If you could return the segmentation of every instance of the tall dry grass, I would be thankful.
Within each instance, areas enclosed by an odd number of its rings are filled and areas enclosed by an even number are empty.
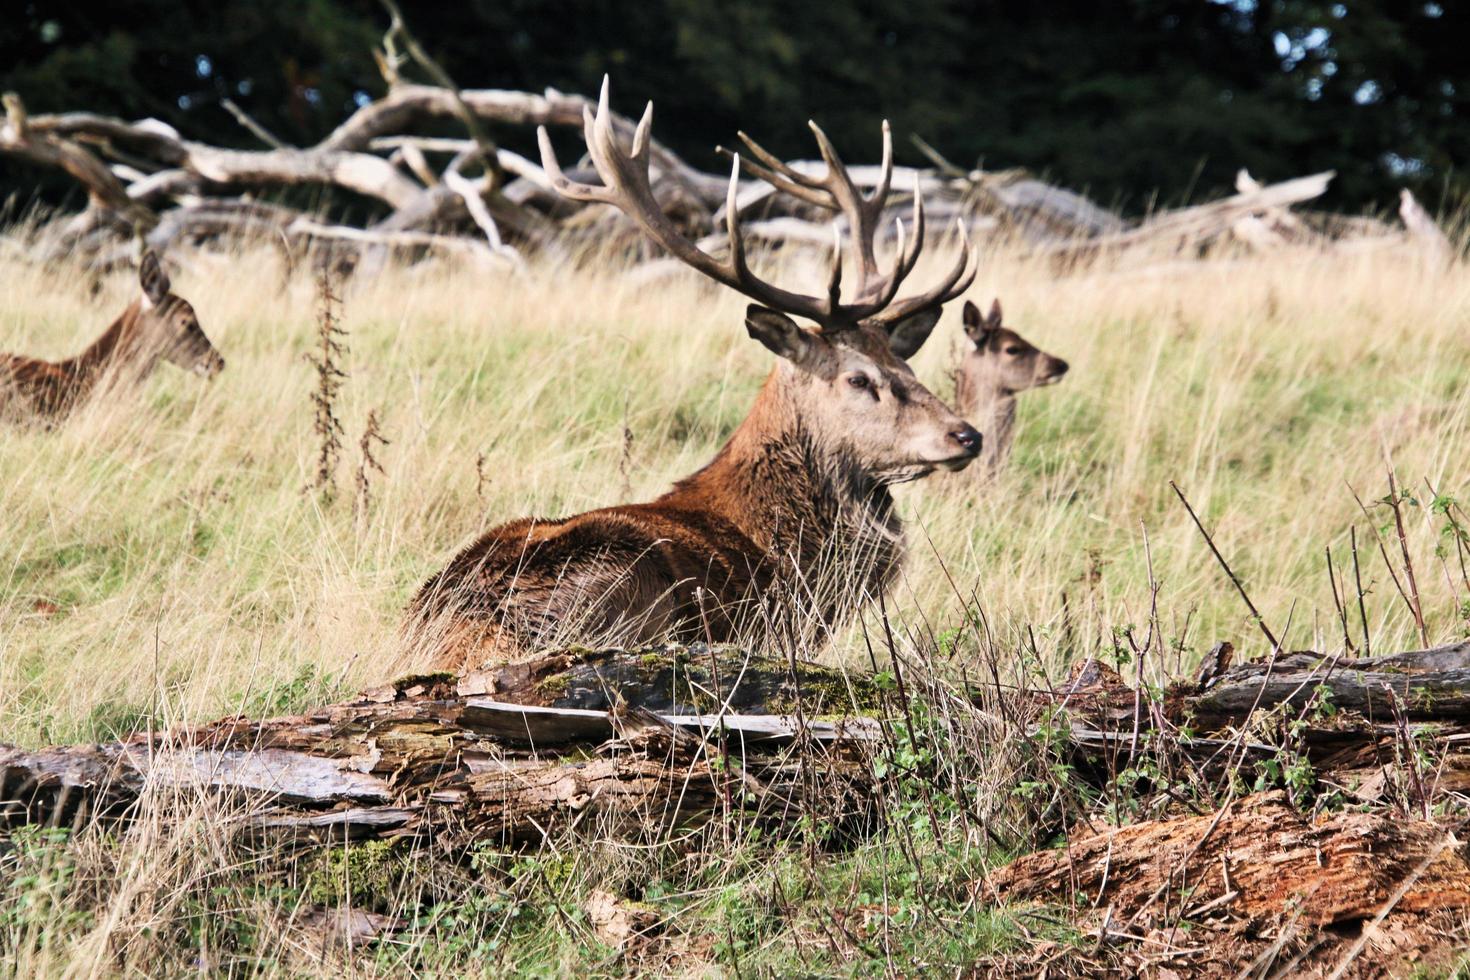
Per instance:
[[[616,502],[624,484],[643,500],[703,463],[744,415],[771,360],[741,329],[741,298],[686,277],[638,284],[613,263],[532,267],[520,276],[441,263],[394,269],[344,286],[345,378],[336,412],[346,430],[334,501],[315,491],[314,370],[305,358],[316,342],[316,284],[303,274],[284,284],[274,258],[266,253],[200,258],[175,278],[230,366],[211,384],[165,366],[138,392],[89,407],[54,430],[7,428],[0,444],[0,739],[30,744],[107,736],[146,723],[293,708],[410,668],[396,633],[406,597],[461,544],[488,525],[523,514],[556,515]],[[1151,596],[1145,534],[1166,626],[1180,643],[1175,672],[1218,638],[1260,650],[1257,631],[1168,484],[1177,480],[1284,646],[1341,647],[1323,549],[1351,576],[1348,531],[1356,525],[1371,639],[1375,649],[1414,647],[1420,638],[1374,541],[1388,464],[1422,506],[1409,507],[1407,532],[1432,641],[1465,634],[1465,584],[1427,490],[1470,498],[1470,277],[1425,268],[1409,252],[1296,253],[1064,276],[1004,249],[986,256],[973,298],[1004,297],[1009,324],[1075,366],[1061,386],[1023,396],[1015,457],[997,483],[941,474],[899,492],[910,527],[910,560],[888,610],[916,630],[940,632],[962,616],[961,597],[977,599],[1001,644],[1037,653],[1050,670],[1113,642],[1115,629],[1146,620]],[[0,349],[56,358],[80,350],[129,300],[136,284],[119,274],[89,297],[72,268],[44,269],[7,257],[0,266]],[[917,360],[918,373],[944,396],[962,336],[953,308]],[[354,515],[353,473],[370,412],[390,443],[377,449],[368,514]],[[819,653],[833,660],[860,656],[856,628]],[[1349,581],[1353,641],[1362,633]]]
[[[258,715],[297,709],[416,667],[396,633],[405,600],[459,545],[490,524],[522,514],[559,514],[657,493],[707,460],[749,407],[771,359],[741,328],[742,299],[686,278],[638,284],[614,261],[505,274],[441,263],[399,268],[343,285],[343,386],[331,396],[343,446],[330,499],[319,487],[317,283],[303,274],[284,284],[272,253],[199,257],[175,279],[229,364],[212,384],[164,367],[138,392],[87,408],[57,428],[0,430],[0,740],[27,744],[94,739],[243,711]],[[1014,459],[996,483],[945,474],[899,490],[910,528],[910,563],[886,610],[944,670],[959,672],[1000,651],[1013,669],[1058,672],[1149,619],[1155,583],[1169,653],[1145,665],[1156,679],[1183,671],[1218,638],[1259,653],[1266,645],[1168,483],[1182,487],[1273,631],[1288,645],[1333,650],[1344,644],[1325,568],[1329,546],[1347,591],[1352,642],[1362,647],[1348,535],[1356,528],[1369,638],[1377,651],[1423,642],[1376,543],[1381,530],[1392,563],[1402,563],[1382,497],[1389,464],[1419,504],[1402,508],[1431,642],[1466,635],[1468,589],[1432,493],[1470,497],[1470,276],[1426,268],[1409,252],[1297,253],[1065,276],[1003,248],[986,256],[974,299],[1002,296],[1010,324],[1075,366],[1061,386],[1023,396]],[[970,886],[992,854],[971,827],[928,837],[933,800],[887,802],[903,834],[813,862],[803,851],[748,845],[697,853],[605,843],[449,867],[412,849],[323,852],[288,862],[242,847],[217,801],[159,784],[134,823],[58,841],[32,829],[0,842],[0,964],[26,976],[231,971],[235,974],[700,971],[845,972],[970,958],[1036,932],[974,905]],[[12,257],[0,261],[0,349],[58,358],[82,348],[131,299],[135,283],[119,274],[89,297],[76,269],[41,269]],[[658,898],[662,958],[631,966],[591,940],[579,903],[592,887]],[[412,925],[399,938],[352,957],[322,938],[316,907],[374,902]],[[996,761],[952,761],[954,798],[991,813],[1013,789]],[[917,360],[918,373],[944,396],[962,338],[954,308]],[[830,931],[833,907],[874,909],[897,910],[851,941]],[[866,664],[860,623],[813,656]]]

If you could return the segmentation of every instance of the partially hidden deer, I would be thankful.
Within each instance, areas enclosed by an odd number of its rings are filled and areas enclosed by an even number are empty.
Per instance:
[[[601,186],[573,182],[562,173],[544,127],[538,132],[544,165],[557,191],[568,198],[617,206],[668,252],[708,277],[756,301],[746,309],[746,331],[778,357],[749,414],[710,463],[652,502],[618,505],[560,519],[524,518],[494,528],[467,547],[422,587],[411,608],[408,628],[426,641],[440,666],[457,667],[524,654],[550,641],[638,643],[665,638],[815,643],[891,583],[903,553],[903,532],[889,488],[943,470],[961,470],[981,451],[981,434],[925,388],[905,361],[925,342],[947,302],[963,292],[975,276],[967,237],[955,265],[924,293],[899,299],[896,294],[917,263],[924,241],[923,200],[915,193],[911,238],[898,222],[895,264],[880,273],[873,246],[892,171],[891,137],[885,122],[882,177],[871,197],[860,192],[820,128],[810,125],[828,170],[816,179],[797,172],[740,134],[760,163],[747,166],[778,189],[846,217],[855,282],[843,299],[843,252],[835,247],[826,287],[820,295],[800,295],[757,278],[747,265],[736,203],[742,160],[735,155],[725,215],[729,254],[717,259],[683,236],[661,210],[649,183],[651,103],[626,151],[615,134],[605,81],[597,112],[585,112],[584,135]]]
[[[1013,444],[1018,396],[1020,392],[1059,383],[1069,370],[1067,362],[1036,347],[1015,331],[1004,326],[1000,300],[995,299],[988,314],[984,316],[974,302],[966,301],[962,317],[965,334],[973,345],[962,357],[956,372],[956,407],[977,424],[986,438],[978,469],[984,477],[994,477],[1007,461]]]
[[[0,354],[0,417],[54,421],[61,419],[102,387],[118,384],[136,384],[146,378],[162,360],[211,378],[224,368],[224,360],[203,332],[192,305],[171,292],[170,279],[154,251],[146,251],[139,267],[141,294],[82,354],[54,363],[23,356]]]

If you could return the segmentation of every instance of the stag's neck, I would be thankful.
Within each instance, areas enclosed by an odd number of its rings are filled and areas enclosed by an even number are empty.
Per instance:
[[[957,400],[964,415],[981,433],[983,438],[981,454],[978,464],[979,470],[993,475],[1004,463],[1009,456],[1013,440],[1017,409],[1017,393],[994,383],[962,377],[957,394]]]
[[[778,371],[768,379],[752,411],[709,465],[678,484],[659,503],[709,511],[737,527],[759,550],[808,576],[821,570],[815,566],[855,561],[861,565],[881,566],[879,576],[886,577],[901,551],[901,529],[888,488],[861,470],[853,461],[824,448],[801,417]]]

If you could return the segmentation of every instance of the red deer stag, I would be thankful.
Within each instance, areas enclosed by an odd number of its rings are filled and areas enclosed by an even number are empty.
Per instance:
[[[76,357],[55,363],[21,356],[0,354],[0,415],[55,421],[69,413],[105,382],[140,382],[163,360],[210,378],[224,368],[224,360],[204,334],[191,304],[170,292],[170,278],[154,252],[148,251],[143,254],[139,272],[142,293],[97,340]]]
[[[961,359],[956,376],[956,400],[958,409],[977,421],[986,438],[979,468],[983,476],[993,477],[1004,464],[1013,442],[1017,394],[1024,390],[1058,383],[1069,370],[1067,362],[1037,348],[1002,323],[1002,310],[997,298],[986,317],[973,302],[966,301],[963,313],[964,331],[975,346]]]
[[[710,463],[652,502],[610,507],[559,520],[521,519],[490,530],[424,585],[413,604],[408,627],[431,644],[439,664],[452,668],[520,654],[553,640],[632,643],[664,638],[819,643],[829,629],[886,588],[902,557],[902,533],[889,486],[969,464],[980,451],[981,435],[921,384],[904,360],[916,352],[940,317],[941,306],[965,290],[974,277],[967,238],[957,262],[930,291],[899,300],[895,296],[919,258],[924,239],[923,201],[915,194],[912,236],[906,240],[899,221],[894,267],[880,274],[873,243],[891,177],[891,138],[885,122],[882,178],[870,198],[858,189],[820,128],[811,125],[828,172],[816,179],[789,168],[740,134],[760,163],[750,169],[781,190],[846,216],[856,281],[849,301],[842,301],[842,254],[835,248],[825,292],[816,296],[796,294],[757,278],[748,267],[735,204],[741,160],[735,156],[726,211],[729,255],[719,260],[686,239],[660,209],[649,182],[651,103],[626,151],[615,134],[605,81],[597,113],[585,112],[585,138],[601,187],[574,182],[562,173],[544,127],[539,134],[544,165],[559,193],[574,200],[613,204],[667,251],[700,272],[756,301],[746,309],[746,331],[780,358],[747,417]],[[815,329],[799,327],[791,314],[814,322]]]

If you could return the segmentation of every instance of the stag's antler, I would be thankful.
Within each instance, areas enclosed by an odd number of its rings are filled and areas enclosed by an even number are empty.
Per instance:
[[[700,249],[675,227],[658,205],[650,185],[650,135],[654,107],[650,101],[636,130],[630,153],[623,150],[616,137],[609,105],[609,83],[605,76],[596,113],[584,108],[584,136],[602,187],[569,180],[559,166],[545,126],[538,129],[543,164],[557,192],[572,199],[614,205],[635,221],[650,237],[683,262],[765,306],[814,321],[827,333],[855,328],[863,320],[891,329],[906,317],[952,300],[969,286],[977,271],[970,267],[972,250],[963,223],[957,222],[962,243],[960,258],[948,275],[926,293],[895,301],[897,291],[917,263],[924,241],[924,210],[917,183],[914,192],[914,236],[907,244],[903,222],[896,219],[897,259],[888,274],[880,274],[874,252],[874,238],[892,177],[892,149],[888,123],[884,123],[883,167],[879,185],[872,197],[863,197],[820,127],[810,124],[828,169],[823,179],[812,178],[794,171],[743,134],[739,135],[762,164],[749,164],[751,171],[781,190],[819,206],[846,214],[858,269],[856,301],[844,304],[840,301],[842,269],[840,238],[834,245],[826,293],[819,297],[796,294],[756,278],[747,265],[736,205],[741,159],[734,153],[726,210],[729,256],[722,262]]]

